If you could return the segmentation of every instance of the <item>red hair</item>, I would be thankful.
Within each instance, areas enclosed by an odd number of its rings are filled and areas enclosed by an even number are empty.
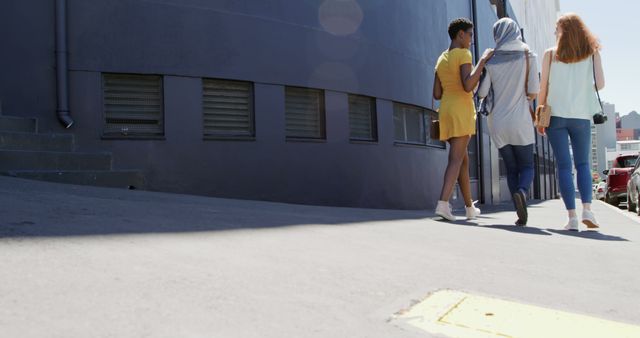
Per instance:
[[[557,38],[557,60],[566,63],[573,63],[581,61],[591,56],[601,48],[600,44],[596,36],[592,34],[579,16],[574,13],[568,13],[561,16],[557,21],[557,25],[560,29]]]

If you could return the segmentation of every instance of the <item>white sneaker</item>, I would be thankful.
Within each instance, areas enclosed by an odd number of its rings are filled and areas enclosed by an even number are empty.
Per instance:
[[[481,213],[481,211],[479,208],[475,207],[475,203],[477,203],[477,201],[474,201],[471,207],[465,207],[466,214],[467,220],[473,220],[477,218]]]
[[[579,222],[577,217],[572,217],[574,218],[570,218],[567,224],[564,229],[566,230],[573,231],[579,231]]]
[[[436,215],[440,216],[445,219],[451,221],[456,221],[457,218],[452,214],[452,212],[450,204],[446,201],[438,201],[438,203],[435,212]]]
[[[589,231],[590,230],[594,230],[599,228],[599,224],[598,224],[592,211],[588,210],[583,210],[582,215],[582,223],[586,225]]]

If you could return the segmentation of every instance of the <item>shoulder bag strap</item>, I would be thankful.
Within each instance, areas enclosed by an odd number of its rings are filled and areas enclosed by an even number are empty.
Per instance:
[[[525,84],[525,96],[529,95],[528,94],[528,84],[530,68],[530,63],[528,55],[529,54],[529,50],[527,49],[526,48],[524,52],[526,65]]]
[[[597,86],[597,82],[595,72],[595,54],[596,53],[592,54],[592,65],[593,71],[594,85],[598,99],[602,111],[604,114],[604,110],[603,106],[599,93]]]
[[[532,104],[529,100],[528,95],[529,94],[528,87],[529,74],[530,70],[529,50],[525,48],[524,53],[525,61],[526,65],[525,84],[525,99],[529,108],[529,111],[533,120],[535,121],[535,113],[533,109]]]
[[[545,105],[547,104],[549,89],[549,83],[551,71],[552,62],[554,55],[553,50],[554,49],[550,50],[550,56],[549,63],[548,76],[545,91],[545,102],[542,102],[541,105]]]

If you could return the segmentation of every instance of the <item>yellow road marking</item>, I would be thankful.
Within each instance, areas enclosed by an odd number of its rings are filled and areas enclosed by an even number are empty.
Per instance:
[[[405,324],[428,332],[432,334],[439,334],[451,337],[467,338],[484,337],[506,337],[539,338],[560,337],[601,338],[605,337],[636,338],[640,337],[640,327],[592,317],[523,304],[448,290],[442,290],[434,293],[407,311],[397,314],[395,320]]]

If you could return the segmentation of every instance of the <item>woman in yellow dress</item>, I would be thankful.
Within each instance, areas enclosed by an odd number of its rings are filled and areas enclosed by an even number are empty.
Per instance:
[[[452,21],[449,25],[448,32],[451,39],[451,43],[448,50],[444,51],[437,61],[433,91],[433,97],[437,100],[441,100],[439,111],[440,129],[440,140],[448,142],[450,146],[448,161],[441,193],[435,213],[447,220],[455,221],[456,217],[452,213],[449,202],[457,179],[464,199],[467,219],[474,219],[480,214],[480,210],[473,205],[470,184],[467,147],[471,136],[476,133],[476,115],[473,97],[473,90],[477,85],[486,62],[491,58],[493,51],[487,48],[475,69],[472,64],[472,56],[469,49],[473,39],[473,24],[467,18],[460,18]]]

